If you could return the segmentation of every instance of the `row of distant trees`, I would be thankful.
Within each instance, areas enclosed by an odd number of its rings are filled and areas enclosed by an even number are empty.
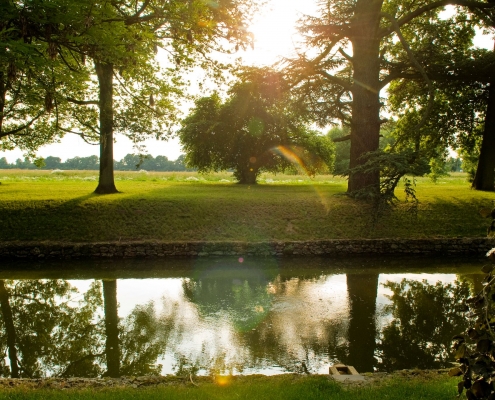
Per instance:
[[[22,159],[18,158],[15,162],[9,163],[5,157],[0,158],[0,169],[35,169],[52,170],[56,169],[65,170],[99,170],[99,158],[96,156],[68,158],[64,163],[59,157],[49,156],[44,159],[40,167],[34,164],[30,159],[26,158]],[[127,154],[124,158],[119,161],[114,160],[114,169],[124,171],[138,170],[157,171],[191,171],[196,169],[186,167],[185,160],[185,155],[181,155],[175,160],[170,160],[165,156],[157,156],[156,158],[150,155],[142,156],[134,154]],[[350,155],[350,142],[338,142],[335,146],[335,162],[333,174],[337,175],[341,175],[345,174],[349,167]],[[463,159],[456,157],[448,157],[438,163],[444,173],[465,171],[472,173],[475,169],[475,165],[468,159]],[[328,138],[332,139],[344,133],[342,128],[332,128],[328,134]]]
[[[95,156],[69,158],[64,162],[58,157],[49,156],[42,161],[41,166],[35,165],[30,159],[26,158],[23,160],[19,158],[13,163],[9,163],[5,157],[0,158],[0,169],[34,169],[53,170],[57,169],[64,170],[98,170],[100,165],[99,157]],[[156,157],[150,155],[142,156],[134,154],[127,154],[124,158],[119,161],[114,160],[114,169],[125,171],[137,170],[158,171],[184,171],[191,170],[184,165],[184,155],[179,156],[175,161],[161,155]]]

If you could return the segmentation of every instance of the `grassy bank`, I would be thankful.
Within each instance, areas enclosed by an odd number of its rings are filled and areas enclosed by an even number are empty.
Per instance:
[[[411,204],[403,201],[374,223],[370,206],[345,196],[346,182],[342,177],[320,176],[313,180],[300,176],[263,176],[259,185],[249,186],[234,184],[230,173],[203,176],[192,173],[150,173],[140,172],[116,173],[116,184],[121,193],[108,196],[99,196],[92,193],[96,186],[96,171],[81,172],[67,171],[53,174],[48,171],[25,171],[5,170],[0,172],[0,240],[52,240],[75,241],[137,240],[155,239],[175,241],[186,240],[240,240],[251,241],[275,239],[282,240],[300,240],[346,238],[372,238],[477,237],[485,235],[489,221],[478,214],[480,208],[492,206],[495,194],[470,190],[464,174],[441,179],[436,185],[425,178],[418,179],[417,193],[420,203],[416,213],[411,212]],[[397,192],[398,198],[404,199],[400,187]]]
[[[421,399],[452,400],[457,393],[455,379],[444,377],[426,380],[418,378],[409,380],[399,379],[388,380],[382,383],[356,388],[351,387],[345,388],[323,376],[307,377],[285,376],[270,377],[249,377],[239,378],[221,385],[214,383],[202,383],[197,387],[190,384],[174,385],[151,388],[97,389],[68,389],[64,390],[44,389],[0,389],[0,397],[15,400],[27,399],[36,400],[53,400],[72,399],[87,400],[166,399],[188,400],[197,399],[267,399],[274,400],[281,399],[288,400],[292,399],[359,400],[392,399]]]

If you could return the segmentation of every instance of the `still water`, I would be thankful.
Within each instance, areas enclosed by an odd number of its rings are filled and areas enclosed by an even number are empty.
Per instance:
[[[217,373],[248,374],[254,373],[273,374],[292,372],[327,373],[329,365],[339,362],[355,366],[358,371],[388,371],[407,368],[447,368],[453,360],[450,349],[450,339],[469,325],[461,301],[481,289],[483,260],[361,258],[341,259],[317,258],[259,259],[245,258],[186,260],[141,260],[42,263],[38,264],[3,263],[0,268],[0,348],[3,353],[0,375],[25,377],[64,376],[92,377],[106,375],[208,374]]]

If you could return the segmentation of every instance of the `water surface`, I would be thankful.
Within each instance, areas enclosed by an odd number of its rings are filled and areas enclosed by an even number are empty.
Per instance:
[[[359,372],[413,368],[441,368],[451,365],[450,338],[465,329],[468,324],[461,301],[481,288],[483,260],[383,258],[330,259],[326,258],[259,259],[238,257],[227,259],[174,260],[140,260],[2,264],[0,271],[0,346],[5,358],[0,370],[2,376],[18,375],[23,377],[182,374],[195,373],[272,374],[292,372],[327,373],[329,365],[339,362],[355,366]]]

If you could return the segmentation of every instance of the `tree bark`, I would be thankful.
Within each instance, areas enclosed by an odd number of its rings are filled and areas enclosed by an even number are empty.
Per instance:
[[[247,167],[242,169],[241,169],[238,174],[239,182],[237,183],[242,184],[257,184],[258,170],[258,168],[254,168],[250,166]]]
[[[107,194],[118,193],[114,181],[113,148],[113,64],[95,62],[95,69],[97,74],[99,86],[100,136],[100,160],[99,183],[94,193],[101,194]]]
[[[379,28],[380,16],[383,0],[357,0],[355,12],[351,28],[350,40],[353,47],[353,54],[352,58],[353,70],[351,136],[350,169],[363,165],[367,160],[364,154],[378,150],[379,146],[380,118],[380,107],[379,90],[380,84],[380,39]],[[380,176],[378,170],[370,173],[356,172],[349,175],[348,192],[352,193],[364,189],[378,189]]]
[[[373,368],[375,363],[374,355],[376,344],[376,299],[377,295],[379,274],[347,274],[347,286],[350,309],[350,319],[348,332],[349,348],[349,352],[347,363],[353,366],[360,372],[373,372]]]
[[[472,187],[477,190],[490,191],[495,191],[495,118],[495,80],[491,80],[489,88],[489,94],[483,134],[482,140],[476,173],[472,185]]]
[[[111,377],[120,377],[120,353],[119,336],[117,302],[117,285],[116,280],[103,280],[104,311],[105,315],[105,321],[106,337],[105,350],[107,365],[107,371],[105,375]]]
[[[0,72],[0,137],[2,137],[1,133],[2,133],[3,128],[4,116],[4,112],[6,96],[6,85],[4,81],[4,73]]]
[[[10,361],[11,375],[12,378],[19,378],[19,370],[17,354],[16,343],[16,332],[13,320],[13,316],[12,311],[9,300],[9,294],[5,286],[4,280],[0,280],[0,303],[2,315],[4,322],[7,335],[7,340],[8,356]]]

